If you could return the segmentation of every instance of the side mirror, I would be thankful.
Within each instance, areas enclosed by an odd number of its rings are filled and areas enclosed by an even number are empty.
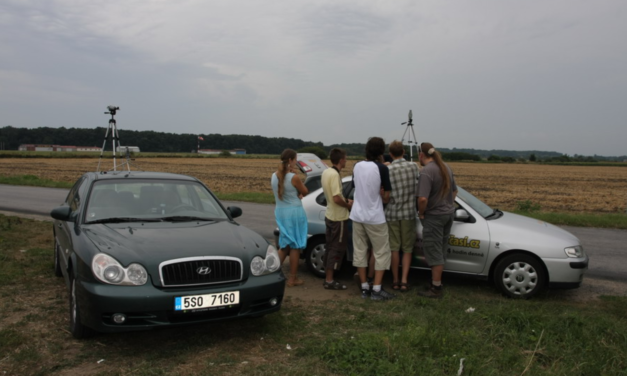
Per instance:
[[[462,209],[457,209],[455,212],[455,218],[453,219],[460,221],[468,221],[470,218],[470,216],[466,210]]]
[[[232,218],[236,218],[242,215],[242,209],[236,206],[230,206],[232,207],[227,207],[227,211],[229,211],[231,215]]]
[[[73,217],[71,217],[72,212],[70,207],[68,206],[62,206],[54,209],[50,212],[51,217],[58,220],[67,221],[73,222]]]

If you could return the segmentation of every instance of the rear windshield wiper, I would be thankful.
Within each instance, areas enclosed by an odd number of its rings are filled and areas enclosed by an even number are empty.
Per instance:
[[[212,222],[216,221],[215,219],[211,218],[204,217],[190,216],[168,216],[170,217],[166,217],[160,218],[160,220],[165,221],[178,222],[199,221],[212,221]]]
[[[109,218],[105,218],[86,222],[86,224],[97,224],[110,223],[133,222],[159,222],[163,221],[159,218],[145,218],[125,217],[113,217]]]

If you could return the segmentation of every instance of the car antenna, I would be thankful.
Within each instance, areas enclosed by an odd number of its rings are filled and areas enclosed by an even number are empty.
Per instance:
[[[403,125],[407,124],[405,131],[401,140],[403,143],[407,134],[408,138],[408,142],[410,153],[410,161],[413,161],[413,154],[412,143],[415,147],[418,155],[418,145],[415,133],[414,132],[412,116],[412,110],[409,110],[408,121],[400,124]],[[413,135],[413,141],[411,140]]]

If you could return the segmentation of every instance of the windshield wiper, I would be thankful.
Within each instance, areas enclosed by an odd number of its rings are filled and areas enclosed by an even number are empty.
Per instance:
[[[110,223],[133,222],[161,222],[161,219],[149,218],[122,217],[110,217],[112,218],[107,218],[91,221],[86,222],[86,224],[97,224]]]
[[[211,218],[204,217],[190,216],[168,216],[170,217],[166,217],[160,218],[160,220],[165,221],[178,222],[199,221],[215,221],[215,219]]]

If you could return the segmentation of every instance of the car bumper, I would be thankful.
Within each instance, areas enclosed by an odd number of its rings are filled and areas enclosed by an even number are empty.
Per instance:
[[[285,286],[285,276],[281,273],[275,273],[258,277],[251,276],[245,281],[217,286],[196,288],[158,289],[150,283],[143,286],[118,286],[89,282],[81,282],[77,284],[78,301],[83,324],[100,332],[118,332],[138,330],[145,330],[162,327],[210,322],[249,317],[259,317],[279,310],[282,302]],[[218,307],[200,312],[179,313],[174,311],[175,298],[192,295],[212,294],[239,290],[240,303],[233,306]],[[115,324],[112,318],[114,314],[123,314],[126,318],[123,324]],[[276,299],[276,304],[271,304],[272,299]]]
[[[549,288],[576,288],[580,286],[583,281],[584,272],[588,269],[589,258],[586,254],[585,257],[579,258],[555,259],[543,259],[549,274]]]

